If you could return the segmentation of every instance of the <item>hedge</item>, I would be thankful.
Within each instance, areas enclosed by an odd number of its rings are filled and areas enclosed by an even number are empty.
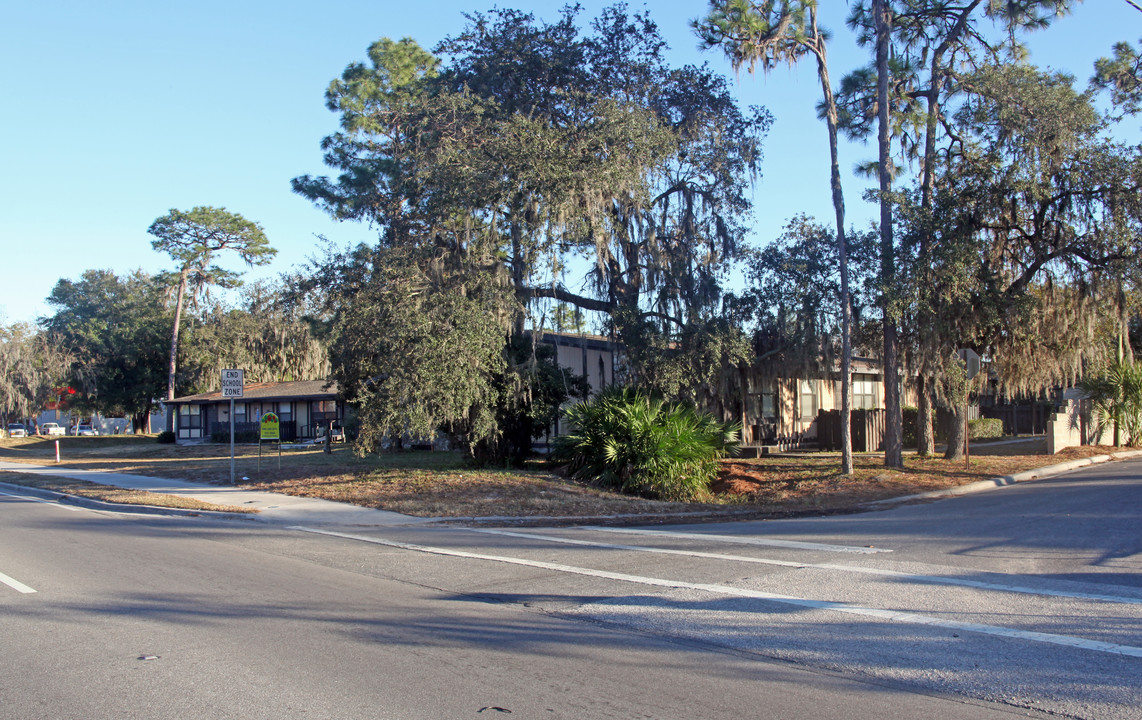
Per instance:
[[[975,440],[980,439],[998,438],[1003,436],[1003,421],[998,418],[982,418],[974,420],[970,420],[968,424],[969,439]]]

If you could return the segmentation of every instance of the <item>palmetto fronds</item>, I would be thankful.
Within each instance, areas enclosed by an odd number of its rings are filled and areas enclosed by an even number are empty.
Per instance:
[[[554,458],[564,463],[576,478],[594,480],[602,485],[627,492],[665,500],[682,501],[691,500],[706,493],[717,472],[719,459],[733,451],[741,432],[736,425],[721,423],[687,405],[671,403],[628,388],[610,390],[587,402],[575,406],[568,411],[567,418],[577,430],[557,439]]]

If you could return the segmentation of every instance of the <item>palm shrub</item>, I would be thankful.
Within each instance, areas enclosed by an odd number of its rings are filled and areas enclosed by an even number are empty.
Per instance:
[[[1128,445],[1135,446],[1142,444],[1142,364],[1121,360],[1115,361],[1104,373],[1096,377],[1084,379],[1078,385],[1086,393],[1098,415],[1098,426],[1100,431],[1116,426]]]
[[[740,434],[738,426],[719,422],[687,405],[667,402],[638,391],[624,388],[607,390],[589,401],[573,406],[566,414],[567,419],[577,430],[557,438],[553,454],[555,460],[564,464],[572,476],[624,492],[662,500],[688,501],[706,494],[717,473],[719,460],[735,450]]]

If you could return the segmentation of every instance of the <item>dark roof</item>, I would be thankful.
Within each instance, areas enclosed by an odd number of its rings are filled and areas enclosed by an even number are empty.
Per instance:
[[[324,380],[309,380],[305,381],[246,383],[243,388],[243,400],[335,399],[339,391],[338,383]],[[204,403],[221,402],[227,399],[222,397],[221,390],[217,390],[178,398],[170,402],[179,403]]]

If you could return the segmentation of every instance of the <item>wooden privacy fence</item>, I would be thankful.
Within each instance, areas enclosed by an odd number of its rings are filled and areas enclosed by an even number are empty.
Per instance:
[[[851,411],[851,421],[852,451],[857,452],[872,452],[882,450],[885,424],[885,409],[860,409]],[[839,410],[819,410],[817,417],[817,438],[820,449],[837,451],[841,449],[841,416]]]
[[[748,432],[744,432],[741,445],[745,447],[764,447],[772,451],[782,452],[805,449],[815,445],[816,438],[806,436],[805,432],[779,432],[776,423],[763,421],[747,427]]]

